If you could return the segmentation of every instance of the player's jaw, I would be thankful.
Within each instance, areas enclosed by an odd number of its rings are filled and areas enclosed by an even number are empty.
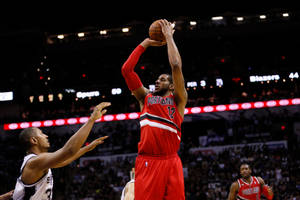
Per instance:
[[[246,179],[250,177],[250,172],[246,170],[242,170],[240,173],[242,177],[242,178]]]

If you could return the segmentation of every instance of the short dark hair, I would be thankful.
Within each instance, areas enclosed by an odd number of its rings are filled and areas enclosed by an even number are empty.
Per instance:
[[[249,169],[251,169],[251,167],[249,163],[244,162],[242,163],[241,163],[240,167],[243,165],[248,165]]]
[[[32,127],[28,128],[27,128],[22,131],[21,132],[19,136],[19,140],[21,144],[24,148],[27,151],[31,146],[30,140],[31,138],[32,137],[36,135],[36,129],[38,128]]]

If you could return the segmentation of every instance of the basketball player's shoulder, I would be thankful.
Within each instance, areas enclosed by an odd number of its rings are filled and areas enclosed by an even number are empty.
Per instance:
[[[238,178],[236,181],[235,181],[231,184],[231,188],[239,188],[240,187],[239,180]]]
[[[256,176],[254,177],[258,182],[259,184],[263,184],[264,182],[264,181],[261,177],[257,176],[256,178]]]

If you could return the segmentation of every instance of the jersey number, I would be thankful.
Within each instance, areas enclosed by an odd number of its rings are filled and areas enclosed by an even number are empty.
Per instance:
[[[51,200],[52,189],[47,189],[45,193],[47,194],[47,200]]]
[[[172,120],[174,117],[175,109],[176,108],[168,106],[167,108],[168,108],[169,115]]]

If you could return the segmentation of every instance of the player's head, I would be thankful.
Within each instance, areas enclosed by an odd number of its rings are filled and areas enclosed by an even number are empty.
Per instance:
[[[167,74],[161,74],[155,82],[155,89],[153,93],[153,94],[161,96],[163,96],[169,91],[173,91],[174,89],[173,81],[172,76],[173,75]]]
[[[27,128],[22,131],[19,136],[20,141],[25,148],[26,151],[30,151],[31,148],[37,148],[40,150],[38,151],[45,152],[49,150],[50,144],[48,140],[48,136],[43,133],[40,129],[32,127],[28,128]]]
[[[251,176],[251,172],[252,172],[250,167],[249,164],[245,163],[243,163],[242,165],[241,163],[240,169],[240,173],[243,179],[244,178],[249,178]]]

